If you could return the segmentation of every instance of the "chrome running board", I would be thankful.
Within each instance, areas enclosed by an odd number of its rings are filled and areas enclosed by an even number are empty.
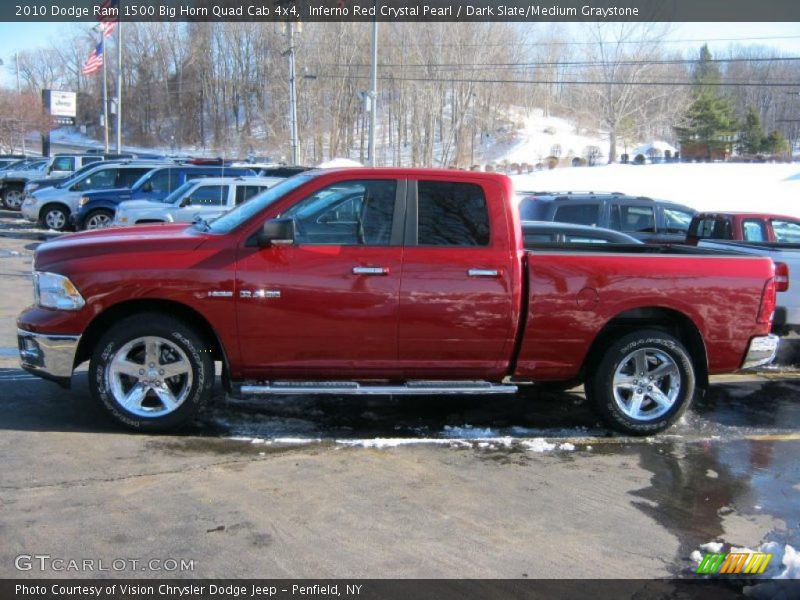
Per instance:
[[[276,381],[253,384],[242,384],[239,388],[241,395],[313,394],[340,395],[421,395],[492,394],[515,394],[518,386],[499,384],[483,381],[411,381],[398,385],[376,384],[365,384],[347,381]]]

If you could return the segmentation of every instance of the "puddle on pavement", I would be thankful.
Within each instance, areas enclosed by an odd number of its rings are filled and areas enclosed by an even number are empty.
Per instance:
[[[773,541],[798,547],[800,542],[800,464],[796,459],[800,451],[800,441],[736,440],[695,442],[663,441],[653,444],[597,445],[595,455],[610,453],[638,458],[638,466],[652,473],[649,487],[632,492],[634,505],[679,539],[679,549],[672,563],[675,576],[686,576],[694,572],[694,566],[689,555],[702,544],[713,541],[723,541],[728,545],[743,546],[753,541],[736,539],[735,532],[724,532],[724,517],[733,514],[741,516],[768,515],[783,521],[786,528],[763,532],[760,542]]]

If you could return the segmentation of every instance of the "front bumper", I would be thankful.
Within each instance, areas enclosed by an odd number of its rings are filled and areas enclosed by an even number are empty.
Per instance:
[[[741,368],[753,368],[771,363],[774,359],[778,349],[780,339],[777,335],[769,334],[771,335],[755,337],[751,340],[743,363]]]
[[[40,207],[38,205],[35,201],[29,202],[28,201],[30,197],[26,197],[22,204],[20,208],[21,213],[24,218],[30,221],[38,221]]]
[[[18,343],[21,365],[24,369],[43,378],[53,380],[63,385],[68,386],[72,375],[75,359],[81,335],[43,334],[17,329]]]

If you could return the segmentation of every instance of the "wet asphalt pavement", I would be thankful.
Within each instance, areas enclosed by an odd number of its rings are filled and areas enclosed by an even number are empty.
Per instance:
[[[215,405],[187,429],[174,435],[136,435],[120,429],[89,396],[83,371],[75,376],[72,391],[32,377],[16,367],[13,317],[29,300],[30,239],[0,236],[0,540],[0,577],[86,577],[92,572],[18,571],[13,564],[19,554],[45,553],[66,558],[188,558],[195,561],[191,572],[122,571],[103,576],[282,577],[695,577],[691,554],[708,541],[754,549],[767,541],[800,548],[800,381],[792,368],[715,380],[709,392],[668,432],[652,438],[617,437],[596,421],[579,388],[572,393],[531,392],[517,397],[373,398],[289,397],[267,400],[230,400],[218,389]]]

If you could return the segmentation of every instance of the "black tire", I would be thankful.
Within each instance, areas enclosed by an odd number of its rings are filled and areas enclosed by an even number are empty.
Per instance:
[[[45,228],[57,231],[66,231],[69,227],[69,211],[62,205],[54,204],[44,205],[40,212],[40,225]]]
[[[18,187],[6,187],[2,193],[2,197],[3,205],[6,209],[11,210],[19,211],[24,199],[24,191]]]
[[[681,417],[690,404],[695,394],[695,375],[690,355],[680,341],[667,333],[656,330],[641,330],[623,336],[609,345],[602,358],[585,383],[586,395],[606,423],[615,430],[632,435],[650,435],[665,430]],[[628,372],[636,363],[636,356],[645,358],[645,377],[639,380],[635,369],[632,375]],[[668,368],[671,374],[651,382],[649,373],[665,372]],[[634,394],[642,398],[639,411],[633,408],[635,402]],[[641,418],[634,418],[625,408],[636,414],[641,414]],[[641,412],[645,408],[650,408],[649,415]],[[677,391],[673,388],[677,380]]]
[[[98,342],[91,358],[89,369],[89,387],[94,398],[101,402],[116,420],[130,429],[147,432],[175,429],[191,420],[211,399],[215,373],[212,355],[202,337],[190,326],[178,319],[156,313],[145,313],[127,317],[112,327]],[[180,398],[175,389],[183,389],[186,397],[170,412],[158,413],[156,407],[160,402],[155,387],[150,387],[138,407],[125,407],[118,398],[120,390],[124,393],[144,381],[143,387],[147,387],[146,377],[155,377],[159,366],[167,367],[178,362],[161,363],[164,351],[169,359],[170,353],[183,352],[183,359],[180,364],[187,364],[191,371],[191,379],[183,375],[159,382],[158,388],[165,388],[169,383],[174,398]],[[135,354],[138,342],[141,338],[158,339],[165,341],[159,348],[158,366],[151,376],[146,374],[141,379],[124,376],[115,378],[112,366],[113,359],[125,353],[127,347],[132,347]],[[152,371],[143,359],[139,373]],[[124,389],[125,384],[130,384],[131,388]],[[140,414],[152,410],[152,414]],[[131,360],[136,359],[132,353]]]
[[[104,228],[110,226],[114,218],[114,213],[108,210],[103,209],[99,209],[93,211],[86,215],[81,227],[82,230],[92,230]],[[95,221],[103,220],[105,224],[101,226],[95,225]]]

